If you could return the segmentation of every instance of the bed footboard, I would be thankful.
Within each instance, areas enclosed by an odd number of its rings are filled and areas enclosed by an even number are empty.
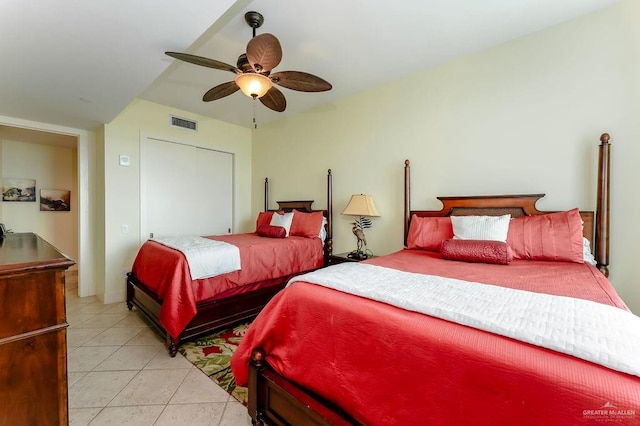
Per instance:
[[[165,336],[169,352],[172,357],[176,356],[181,341],[241,322],[246,320],[253,319],[273,296],[282,289],[290,277],[282,277],[273,281],[271,285],[245,293],[198,304],[196,316],[192,319],[180,335],[176,338],[171,337],[162,327],[159,319],[161,302],[154,293],[148,290],[131,272],[127,277],[127,306],[131,310],[135,305],[159,332]]]
[[[265,360],[265,352],[261,349],[255,349],[252,353],[252,359],[249,365],[248,386],[248,412],[252,419],[252,423],[256,425],[338,425],[355,425],[360,424],[336,406],[325,401],[287,380],[274,371]]]

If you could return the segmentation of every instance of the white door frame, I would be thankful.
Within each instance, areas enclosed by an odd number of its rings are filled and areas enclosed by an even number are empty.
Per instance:
[[[76,137],[77,141],[78,210],[78,257],[77,261],[78,271],[78,296],[83,297],[96,294],[98,279],[96,272],[95,261],[91,254],[98,252],[92,245],[92,241],[96,241],[92,234],[94,226],[90,212],[94,205],[90,200],[91,188],[95,173],[95,165],[91,168],[92,160],[95,164],[95,149],[93,148],[94,134],[89,131],[27,120],[4,116],[0,116],[0,125],[67,135]]]

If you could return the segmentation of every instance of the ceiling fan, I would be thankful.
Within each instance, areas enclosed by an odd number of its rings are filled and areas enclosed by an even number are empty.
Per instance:
[[[229,71],[236,74],[235,79],[212,88],[204,94],[203,101],[208,102],[228,96],[240,89],[248,96],[259,99],[264,106],[280,113],[286,109],[286,100],[283,94],[274,84],[293,90],[304,92],[319,92],[331,90],[332,85],[320,77],[304,72],[296,71],[282,71],[271,74],[272,69],[280,63],[282,56],[282,49],[279,41],[274,35],[267,33],[256,36],[256,31],[264,22],[263,16],[259,12],[251,11],[245,14],[245,20],[249,26],[253,28],[253,37],[247,45],[246,53],[240,55],[235,66],[216,60],[190,54],[177,52],[165,52],[168,56],[187,62],[198,65],[225,71]]]

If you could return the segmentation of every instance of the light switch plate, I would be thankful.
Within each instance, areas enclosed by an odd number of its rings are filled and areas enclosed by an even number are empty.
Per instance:
[[[127,155],[119,155],[119,165],[122,166],[129,166],[130,164],[130,157]]]

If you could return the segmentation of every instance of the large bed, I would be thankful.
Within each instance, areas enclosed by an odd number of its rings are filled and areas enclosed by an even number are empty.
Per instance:
[[[341,264],[300,276],[270,302],[252,324],[231,361],[237,383],[249,385],[248,411],[255,424],[308,424],[559,425],[610,422],[640,425],[640,318],[631,314],[608,280],[609,142],[607,134],[601,136],[597,212],[544,212],[534,206],[542,194],[506,196],[439,197],[445,207],[436,211],[410,210],[409,162],[405,163],[405,249],[357,264]],[[447,237],[433,251],[425,234],[415,234],[422,217],[430,236],[451,232],[439,226],[460,216],[497,217],[510,214],[508,243],[470,241],[467,246]],[[549,249],[547,239],[535,250],[521,250],[519,245],[539,232],[558,240],[561,233],[572,233],[570,250]],[[483,262],[471,261],[462,248],[470,245]],[[394,303],[401,293],[408,293],[409,306]],[[355,287],[342,288],[346,276]],[[553,233],[539,226],[550,221]],[[382,286],[393,294],[375,293]],[[508,322],[490,322],[504,316]],[[495,251],[476,250],[488,246]],[[592,258],[588,247],[596,247]]]
[[[174,357],[181,341],[254,317],[275,294],[281,290],[289,279],[298,274],[319,268],[327,264],[332,248],[332,172],[327,170],[327,209],[315,210],[310,200],[278,201],[278,210],[269,210],[269,180],[265,179],[265,205],[256,222],[256,232],[193,238],[188,237],[168,239],[148,240],[139,249],[130,272],[127,277],[127,304],[130,310],[136,306],[167,339],[169,353]],[[219,244],[235,251],[237,268],[227,268],[228,272],[210,276],[206,274],[194,275],[202,260],[188,258],[187,251],[174,244],[192,241],[199,244]],[[286,238],[274,238],[273,229],[283,231],[282,227],[270,226],[274,216],[294,218],[288,224]],[[316,226],[321,219],[320,230],[306,236],[305,229],[311,225]],[[228,252],[224,252],[214,261],[220,261],[223,267],[234,262],[225,260]]]

